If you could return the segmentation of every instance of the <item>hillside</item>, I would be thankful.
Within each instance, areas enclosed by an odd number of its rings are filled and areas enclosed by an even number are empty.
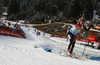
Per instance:
[[[73,26],[68,24],[72,24],[70,23],[64,23],[66,22],[63,23],[59,22],[61,23],[57,22],[59,23],[52,23],[47,25],[43,25],[37,26],[39,25],[36,26],[32,26],[36,28],[37,28],[37,29],[42,31],[46,33],[53,34],[62,35],[67,36],[67,32],[68,34],[67,30],[68,30]],[[89,33],[90,32],[83,29],[80,33],[79,32],[77,36],[78,38],[87,39],[87,37]],[[92,30],[90,33],[90,35],[96,36],[96,41],[99,42],[100,42],[100,33],[99,35],[100,32],[94,31]],[[100,30],[96,29],[94,30],[96,30],[100,31]],[[82,34],[85,33],[84,35]],[[94,28],[93,27],[93,29],[94,29]]]

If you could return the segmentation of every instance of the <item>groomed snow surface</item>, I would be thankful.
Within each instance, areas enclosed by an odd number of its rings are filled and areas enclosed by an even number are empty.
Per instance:
[[[67,57],[62,56],[58,53],[60,52],[64,52],[64,50],[68,50],[67,49],[69,42],[64,39],[56,38],[52,37],[51,38],[49,34],[45,34],[45,36],[42,35],[44,34],[42,31],[40,36],[36,35],[36,31],[34,31],[34,28],[30,27],[29,30],[30,28],[29,32],[27,27],[22,27],[22,28],[26,34],[26,39],[16,38],[17,37],[1,36],[0,34],[0,65],[100,65],[100,61],[95,61],[87,59],[86,58],[82,59],[83,60]],[[100,56],[100,50],[93,49],[89,47],[86,47],[86,50],[84,54],[87,54],[93,56],[91,55],[96,56]],[[83,45],[79,45],[84,42],[81,42],[77,41],[74,51],[74,53],[79,54],[77,55],[81,55],[83,51],[84,47]],[[52,49],[52,53],[48,52],[47,53],[44,49],[46,48],[50,48]]]

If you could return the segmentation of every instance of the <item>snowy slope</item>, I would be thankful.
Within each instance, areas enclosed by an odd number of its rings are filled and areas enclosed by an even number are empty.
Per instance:
[[[75,53],[79,55],[82,55],[83,51],[83,50],[85,46],[81,44],[88,44],[86,42],[76,41],[74,52]],[[84,52],[85,55],[94,56],[99,56],[100,58],[100,50],[95,49],[87,46],[85,50],[85,54]],[[57,38],[55,37],[51,37],[53,38],[49,38],[57,42],[64,44],[66,44],[67,47],[69,43],[69,41],[66,41],[66,39]],[[91,43],[90,45],[92,45]]]
[[[13,37],[5,36],[0,36],[0,65],[90,65],[88,64],[95,65],[99,65],[100,63],[99,61],[94,61],[86,59],[82,60],[70,58],[68,57],[64,57],[59,55],[58,52],[62,50],[67,49],[67,46],[69,42],[65,42],[67,41],[64,39],[58,39],[62,41],[63,42],[58,42],[57,39],[59,38],[55,38],[55,40],[51,40],[49,36],[46,36],[48,37],[41,35],[43,36],[37,36],[36,33],[35,34],[33,30],[35,29],[30,28],[30,31],[28,31],[28,29],[24,27],[22,27],[22,28],[26,34],[26,38],[28,39],[22,39]],[[43,50],[43,49],[47,47],[52,48],[53,53],[50,53]],[[78,43],[76,46],[79,47],[75,49],[75,52],[81,53],[78,51],[83,51],[80,49],[82,49]],[[100,52],[98,50],[94,49],[95,53],[96,51],[99,56]],[[88,51],[92,50],[90,49],[92,48],[88,48]],[[37,45],[37,48],[34,47]],[[90,51],[89,53],[91,53]]]

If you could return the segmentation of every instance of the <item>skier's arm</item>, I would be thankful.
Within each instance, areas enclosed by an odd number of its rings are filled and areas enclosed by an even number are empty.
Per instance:
[[[83,24],[83,28],[87,31],[89,31],[92,26],[93,28],[93,25],[92,25],[87,29]]]

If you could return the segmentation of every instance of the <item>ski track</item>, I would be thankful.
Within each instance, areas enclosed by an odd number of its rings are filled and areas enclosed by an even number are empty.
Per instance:
[[[29,45],[33,45],[33,48],[29,48],[31,49],[27,48],[27,46],[26,43],[24,46],[22,43],[23,46],[20,47],[18,43],[18,46],[16,43],[16,45],[11,43],[10,45],[10,41],[7,46],[7,44],[1,44],[0,42],[0,65],[29,65],[34,64],[32,60],[34,59],[32,58],[34,54],[37,54],[33,52],[36,52],[34,48],[34,45],[29,43]],[[26,47],[24,47],[25,45],[26,45]],[[23,60],[22,61],[22,59],[23,59]],[[24,63],[23,64],[23,62],[24,62]]]

